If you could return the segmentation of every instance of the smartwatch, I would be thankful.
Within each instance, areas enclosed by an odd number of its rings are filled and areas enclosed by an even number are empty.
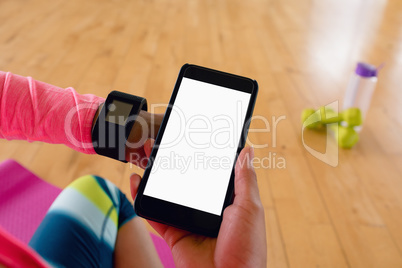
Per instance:
[[[147,102],[145,98],[132,95],[117,91],[112,91],[108,96],[101,110],[92,130],[92,141],[94,149],[97,154],[105,156],[127,163],[125,159],[126,149],[126,142],[137,117],[141,110],[147,111]]]

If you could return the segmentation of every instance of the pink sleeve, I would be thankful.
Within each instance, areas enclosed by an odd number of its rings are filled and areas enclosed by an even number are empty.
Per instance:
[[[0,226],[0,266],[2,265],[6,267],[25,267],[42,268],[46,268],[50,267],[36,252],[8,233]]]
[[[0,71],[0,138],[4,138],[10,140],[15,139],[31,141],[39,141],[56,144],[64,144],[77,151],[89,154],[94,154],[91,137],[92,122],[97,109],[100,103],[104,102],[104,99],[90,94],[80,95],[72,88],[63,89],[58,87],[34,80],[30,77],[24,77]]]

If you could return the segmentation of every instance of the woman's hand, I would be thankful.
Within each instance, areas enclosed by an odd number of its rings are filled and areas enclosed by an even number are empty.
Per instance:
[[[164,114],[153,114],[145,111],[141,111],[137,117],[134,125],[127,140],[126,147],[126,161],[130,162],[142,168],[146,168],[147,161],[150,154],[145,153],[144,146],[149,139],[155,139],[159,130]]]
[[[233,204],[227,207],[224,211],[222,224],[217,238],[212,238],[190,233],[173,227],[158,223],[149,221],[153,227],[165,240],[171,249],[175,263],[179,267],[266,267],[266,243],[264,211],[260,200],[256,176],[252,163],[254,155],[253,149],[249,147],[242,150],[241,154],[239,155],[235,170],[235,196]],[[133,199],[135,198],[141,178],[138,174],[133,174],[130,179],[131,181],[131,191]],[[145,148],[146,155],[149,156],[152,145],[152,141],[147,141]]]
[[[129,137],[127,138],[125,155],[126,161],[130,162],[142,168],[146,168],[147,161],[150,154],[148,155],[145,154],[144,147],[145,142],[149,139],[155,139],[159,130],[164,114],[154,114],[141,110],[131,130]],[[102,102],[99,107],[95,115],[93,121],[92,126],[93,128],[101,110],[104,104]]]

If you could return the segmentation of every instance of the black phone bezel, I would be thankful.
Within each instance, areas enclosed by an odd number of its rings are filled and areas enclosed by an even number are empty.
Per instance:
[[[134,207],[137,215],[150,220],[162,223],[199,234],[216,237],[219,231],[220,225],[222,221],[223,210],[232,203],[234,195],[234,168],[238,155],[245,144],[251,117],[253,112],[258,90],[258,85],[256,81],[251,79],[195,65],[185,64],[181,69],[161,125],[152,151],[135,199]],[[176,98],[183,77],[189,78],[244,92],[251,93],[250,99],[234,163],[225,198],[224,204],[222,208],[221,215],[217,215],[173,203],[167,201],[144,195],[143,194],[153,163],[158,151],[158,146],[160,143]],[[208,108],[207,102],[204,107]]]

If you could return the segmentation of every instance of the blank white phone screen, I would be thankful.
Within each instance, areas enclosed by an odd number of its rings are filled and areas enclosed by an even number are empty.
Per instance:
[[[207,83],[183,77],[182,81],[167,124],[144,191],[144,195],[174,203],[217,215],[221,214],[243,126],[251,94],[244,92]]]

